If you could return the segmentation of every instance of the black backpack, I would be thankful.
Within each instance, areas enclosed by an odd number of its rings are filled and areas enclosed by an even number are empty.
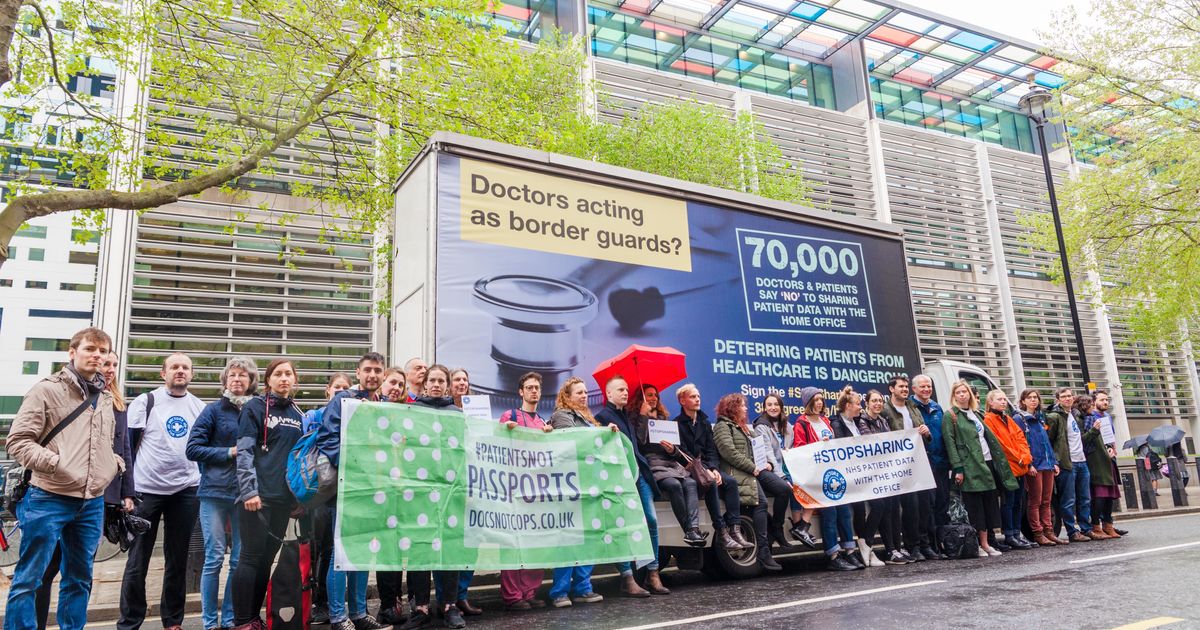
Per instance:
[[[936,535],[943,554],[950,559],[969,559],[978,557],[979,545],[978,534],[973,526],[969,524],[966,510],[959,492],[951,492],[948,513],[952,522],[938,527]]]
[[[937,538],[942,551],[949,559],[968,559],[977,557],[979,548],[978,543],[978,535],[974,527],[963,523],[951,523],[946,525],[939,526],[937,530]]]

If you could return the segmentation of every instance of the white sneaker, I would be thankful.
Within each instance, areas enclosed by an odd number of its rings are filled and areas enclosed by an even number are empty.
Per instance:
[[[865,544],[865,540],[858,537],[857,542],[859,555],[862,561],[867,567],[876,566],[878,561],[874,558],[874,554],[869,546]]]
[[[978,547],[978,557],[981,558],[985,558],[990,557],[988,553],[984,548],[980,547],[979,549]]]
[[[1003,554],[1000,551],[989,547],[990,548],[986,549],[986,553],[991,556],[1000,556]]]

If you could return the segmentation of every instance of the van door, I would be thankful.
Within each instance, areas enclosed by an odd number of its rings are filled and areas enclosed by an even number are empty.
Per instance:
[[[958,375],[960,379],[965,381],[973,388],[982,406],[986,399],[988,392],[998,388],[987,376],[979,372],[967,370],[960,370]]]

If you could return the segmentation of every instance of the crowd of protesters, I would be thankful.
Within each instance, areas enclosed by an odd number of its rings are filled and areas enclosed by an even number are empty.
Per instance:
[[[1111,515],[1119,492],[1112,429],[1107,393],[1078,397],[1069,387],[1058,390],[1047,406],[1036,389],[1023,390],[1013,406],[1001,390],[987,392],[984,402],[965,380],[951,385],[949,410],[933,400],[933,381],[926,375],[892,378],[883,390],[824,392],[812,386],[801,389],[794,419],[783,397],[768,394],[754,419],[742,394],[720,396],[713,419],[703,411],[699,388],[686,383],[673,391],[680,412],[671,418],[658,388],[615,377],[604,384],[605,404],[593,415],[585,381],[570,377],[557,392],[543,393],[543,376],[530,371],[515,383],[521,406],[502,411],[498,421],[508,427],[550,431],[578,428],[620,432],[635,446],[636,484],[654,551],[659,553],[655,499],[668,502],[689,546],[719,545],[729,552],[753,553],[764,570],[782,569],[773,556],[782,549],[822,550],[830,570],[847,571],[945,558],[936,533],[951,520],[951,505],[961,501],[978,536],[981,559],[1013,551],[1121,537]],[[272,566],[291,519],[300,513],[285,479],[288,455],[302,435],[315,430],[317,447],[336,467],[341,453],[342,400],[357,399],[456,410],[471,390],[469,372],[415,359],[395,368],[374,351],[361,357],[353,375],[337,373],[328,381],[326,406],[302,414],[293,400],[300,378],[293,360],[273,359],[261,370],[252,358],[232,357],[219,375],[223,395],[207,405],[189,392],[193,362],[182,352],[164,357],[161,386],[126,403],[117,385],[119,362],[107,333],[90,327],[73,335],[65,368],[38,383],[25,397],[7,439],[11,457],[33,472],[31,486],[16,508],[23,535],[6,611],[5,630],[45,627],[52,579],[61,571],[57,622],[64,629],[83,628],[92,581],[92,560],[106,520],[132,511],[150,523],[129,549],[123,578],[118,629],[138,630],[147,618],[147,570],[161,530],[164,569],[159,612],[164,629],[180,628],[184,615],[188,548],[194,524],[201,526],[205,550],[200,587],[204,628],[265,628],[261,615]],[[462,628],[465,617],[483,613],[468,598],[472,572],[442,571],[377,572],[378,615],[368,614],[368,573],[332,567],[332,537],[338,515],[333,500],[301,517],[313,541],[316,582],[313,621],[342,630],[425,627],[440,617],[445,627]],[[820,541],[810,526],[814,513],[797,503],[783,452],[808,443],[912,429],[923,439],[935,488],[818,510]],[[553,569],[548,601],[538,598],[545,572],[540,569],[502,570],[499,589],[505,609],[517,611],[603,601],[591,585],[592,566]],[[617,565],[624,597],[668,595],[655,558],[638,581],[632,562]],[[679,443],[649,439],[651,421],[678,423]],[[538,413],[544,396],[555,400],[548,420]],[[701,527],[700,501],[710,516],[712,532]],[[227,553],[229,558],[224,590],[218,588]],[[44,440],[59,423],[65,427],[50,441]],[[765,462],[754,453],[765,444]]]

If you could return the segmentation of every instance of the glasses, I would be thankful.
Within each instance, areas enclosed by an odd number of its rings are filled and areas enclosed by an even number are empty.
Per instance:
[[[527,385],[522,388],[525,390],[540,390],[542,386],[538,385]]]

